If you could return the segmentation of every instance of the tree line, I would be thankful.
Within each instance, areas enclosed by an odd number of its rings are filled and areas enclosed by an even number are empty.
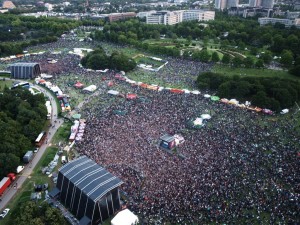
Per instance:
[[[65,32],[67,32],[81,25],[80,21],[69,20],[67,19],[49,18],[41,17],[37,18],[33,17],[23,16],[8,14],[0,14],[0,56],[4,56],[18,54],[22,53],[24,48],[29,46],[57,41],[57,38],[61,36]]]
[[[94,70],[98,70],[111,69],[128,72],[128,71],[133,70],[136,66],[136,62],[123,53],[121,52],[114,51],[110,56],[106,54],[102,47],[98,47],[93,51],[87,54],[86,56],[81,59],[81,63],[84,67],[89,68]]]
[[[177,57],[181,55],[179,50],[180,44],[173,47],[167,47],[159,45],[152,45],[147,43],[143,43],[144,40],[151,39],[159,39],[162,35],[167,38],[174,40],[174,44],[180,38],[185,38],[188,45],[193,41],[202,40],[205,48],[208,44],[208,40],[212,40],[216,44],[220,44],[221,49],[237,51],[247,51],[252,55],[246,61],[246,65],[254,63],[255,67],[256,60],[250,59],[259,55],[259,59],[258,68],[264,63],[266,64],[272,62],[274,55],[285,59],[280,61],[284,67],[289,68],[293,66],[293,61],[300,56],[300,29],[293,27],[286,29],[279,26],[274,26],[270,25],[261,27],[255,19],[245,19],[237,17],[233,17],[227,16],[222,13],[217,13],[215,21],[208,21],[206,26],[196,21],[188,21],[172,25],[159,25],[147,24],[141,20],[137,19],[131,19],[124,21],[118,21],[104,24],[103,31],[96,31],[92,37],[97,40],[112,42],[122,44],[129,44],[154,54],[163,54]]]
[[[253,106],[254,105],[259,107],[271,109],[275,111],[278,111],[284,108],[292,107],[294,104],[300,100],[300,82],[298,81],[285,79],[265,77],[241,77],[237,75],[233,77],[211,72],[207,72],[199,75],[197,79],[197,86],[201,89],[207,89],[216,90],[218,95],[223,98],[229,98],[227,99],[235,98],[241,101],[251,101]]]
[[[0,177],[4,177],[7,173],[15,171],[25,153],[32,148],[35,139],[42,130],[44,126],[47,114],[47,110],[45,104],[45,100],[43,94],[32,95],[27,89],[19,87],[11,90],[6,87],[0,97],[0,129],[1,133],[0,138],[1,145],[0,146]]]

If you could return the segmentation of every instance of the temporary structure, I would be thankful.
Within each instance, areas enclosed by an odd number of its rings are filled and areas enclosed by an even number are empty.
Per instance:
[[[129,210],[127,209],[125,209],[117,214],[111,221],[111,225],[134,225],[138,224],[138,217]]]
[[[211,116],[208,114],[202,114],[201,117],[203,119],[211,119]]]

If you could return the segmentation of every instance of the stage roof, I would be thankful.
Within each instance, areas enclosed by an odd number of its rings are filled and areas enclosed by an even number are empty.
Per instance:
[[[86,156],[82,156],[72,161],[61,167],[59,171],[78,188],[84,192],[90,199],[96,202],[97,201],[108,192],[121,185],[123,182],[118,178],[90,159]]]

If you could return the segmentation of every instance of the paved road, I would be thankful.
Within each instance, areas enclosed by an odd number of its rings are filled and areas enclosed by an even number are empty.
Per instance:
[[[28,164],[25,167],[20,176],[18,176],[16,180],[10,187],[2,196],[2,200],[0,203],[0,210],[4,209],[5,207],[9,202],[15,195],[22,186],[26,179],[29,178],[33,170],[41,158],[45,151],[47,147],[51,142],[51,140],[53,136],[59,127],[63,123],[63,119],[58,119],[57,116],[57,107],[58,107],[55,100],[49,92],[45,89],[39,86],[35,85],[32,85],[37,89],[38,89],[43,92],[46,96],[48,96],[51,102],[53,115],[51,121],[52,125],[56,125],[52,128],[49,128],[49,130],[47,138],[48,140],[46,145],[46,142],[42,145],[37,153],[35,153],[33,160]],[[54,122],[56,119],[56,123]]]

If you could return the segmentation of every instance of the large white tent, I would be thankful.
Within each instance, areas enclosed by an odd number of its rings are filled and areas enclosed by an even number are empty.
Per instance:
[[[125,209],[118,213],[111,221],[111,225],[136,225],[138,222],[139,221],[137,216],[130,211],[131,210]]]

